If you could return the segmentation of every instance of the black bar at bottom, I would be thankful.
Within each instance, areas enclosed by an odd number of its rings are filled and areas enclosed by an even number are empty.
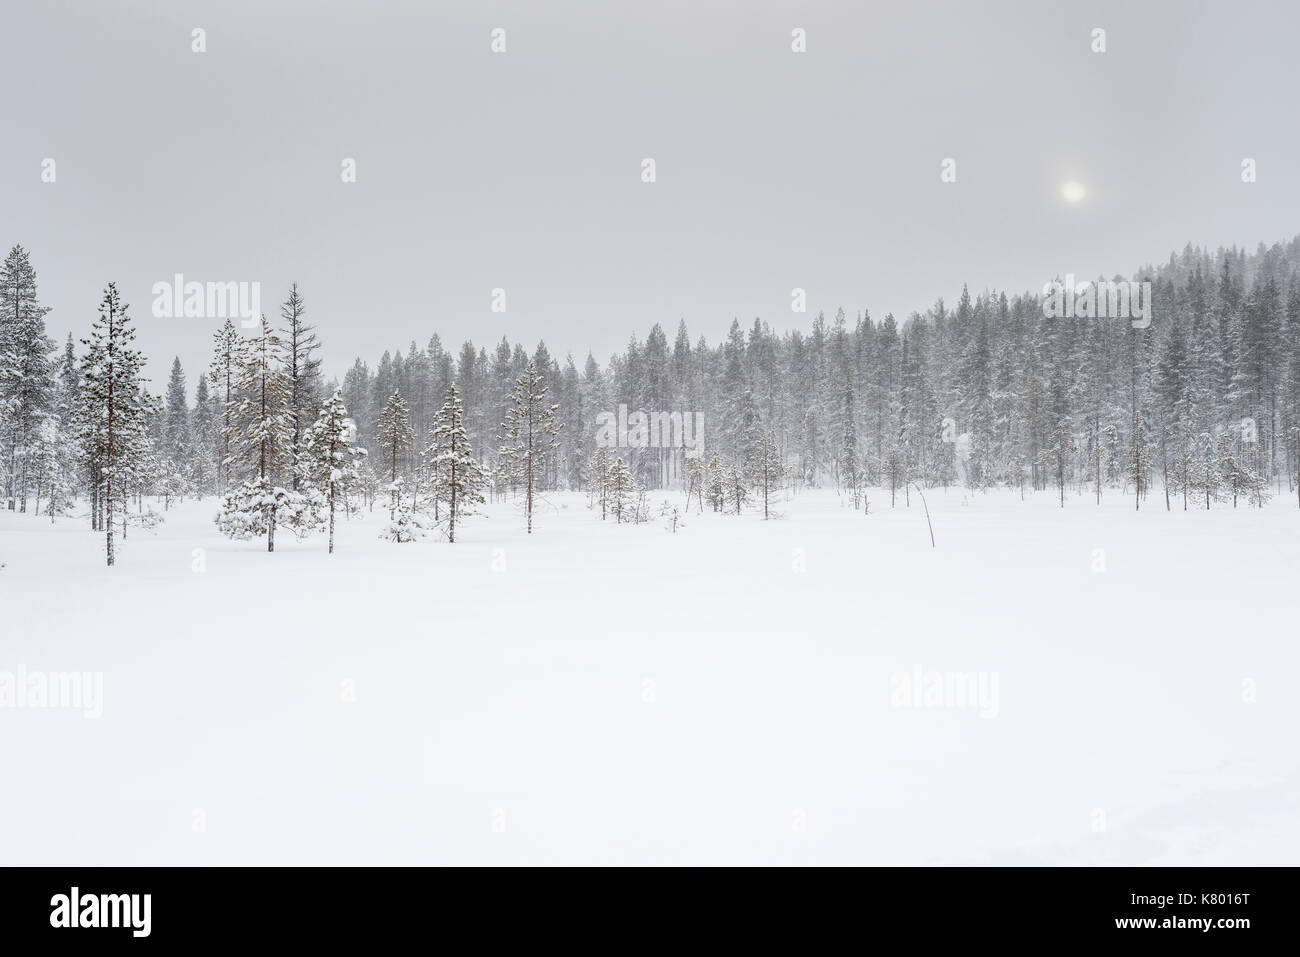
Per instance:
[[[574,869],[541,878],[525,869],[508,872],[466,868],[145,868],[0,868],[0,938],[6,943],[150,946],[320,942],[334,952],[351,944],[369,948],[423,938],[432,945],[498,945],[509,936],[530,943],[683,944],[700,932],[775,943],[771,935],[783,935],[796,944],[847,931],[858,944],[913,941],[925,947],[1030,942],[1131,941],[1137,946],[1184,946],[1196,940],[1222,947],[1295,939],[1296,871],[1282,868],[848,868],[782,873],[773,869],[692,869],[598,876]]]

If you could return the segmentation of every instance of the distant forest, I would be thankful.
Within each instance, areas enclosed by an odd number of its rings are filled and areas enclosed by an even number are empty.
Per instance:
[[[1254,251],[1191,248],[1125,278],[1152,282],[1152,322],[1140,330],[1123,318],[1047,318],[1040,293],[968,292],[902,320],[859,312],[816,316],[807,330],[774,331],[768,321],[733,322],[725,340],[712,345],[679,322],[671,337],[658,323],[604,364],[502,340],[490,347],[468,341],[450,352],[435,331],[426,343],[384,352],[373,365],[358,357],[339,382],[325,380],[307,301],[295,285],[274,323],[245,339],[228,326],[217,333],[214,363],[199,375],[192,397],[178,359],[162,396],[143,391],[118,413],[136,431],[106,459],[102,436],[105,409],[104,342],[128,349],[130,334],[105,328],[97,359],[95,337],[58,348],[46,336],[33,267],[21,246],[11,251],[0,274],[0,477],[9,509],[62,508],[77,495],[91,493],[107,459],[136,493],[211,495],[248,476],[249,458],[232,451],[231,436],[249,437],[249,357],[255,352],[277,386],[263,393],[279,405],[259,421],[286,448],[258,464],[260,479],[294,486],[302,439],[336,389],[376,472],[383,410],[393,404],[409,417],[409,439],[386,454],[394,470],[413,475],[450,385],[458,389],[469,453],[492,474],[517,382],[533,363],[561,428],[537,464],[537,488],[587,488],[597,443],[597,416],[627,409],[703,416],[705,457],[740,467],[760,443],[774,447],[793,484],[847,488],[954,485],[982,488],[1122,490],[1139,500],[1163,488],[1170,503],[1261,502],[1270,494],[1300,492],[1300,242],[1299,238]],[[682,448],[615,448],[639,483],[648,489],[680,486],[687,468]]]

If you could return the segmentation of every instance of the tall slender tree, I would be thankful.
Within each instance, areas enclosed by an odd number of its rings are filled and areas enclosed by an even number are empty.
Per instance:
[[[320,403],[321,360],[315,356],[320,346],[314,328],[305,322],[305,309],[302,297],[295,281],[281,309],[285,372],[288,382],[288,411],[291,421],[291,455],[295,464],[301,456],[303,432],[311,425]],[[292,476],[292,486],[295,491],[299,488],[299,471],[295,469]]]
[[[121,495],[130,476],[139,468],[148,448],[148,420],[157,410],[156,402],[144,387],[143,369],[144,357],[133,345],[135,334],[127,305],[122,302],[115,284],[109,283],[101,300],[99,317],[92,326],[89,339],[82,341],[88,347],[82,362],[82,383],[79,418],[82,446],[96,470],[95,480],[101,490],[107,565],[115,565],[113,506],[115,495]]]
[[[57,346],[46,334],[44,317],[50,310],[38,303],[35,273],[26,250],[16,244],[0,266],[0,432],[0,448],[5,456],[7,469],[5,490],[8,510],[26,511],[27,493],[26,459],[45,417],[52,413],[55,396],[54,364],[50,359]]]
[[[546,459],[558,446],[557,437],[562,426],[557,419],[557,406],[546,404],[547,389],[535,363],[530,361],[516,383],[502,428],[501,457],[505,476],[523,489],[527,533],[531,534],[533,521],[535,495]]]

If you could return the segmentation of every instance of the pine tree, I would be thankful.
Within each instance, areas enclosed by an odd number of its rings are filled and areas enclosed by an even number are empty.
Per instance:
[[[191,414],[191,449],[189,470],[196,496],[202,497],[214,492],[218,472],[213,458],[215,446],[215,423],[212,398],[206,374],[201,374],[197,383],[195,404]]]
[[[432,442],[427,452],[435,466],[433,494],[435,501],[446,505],[448,541],[454,544],[457,521],[460,517],[474,513],[476,505],[484,503],[483,491],[488,483],[485,472],[473,456],[464,426],[464,412],[457,389],[453,384],[448,390],[445,402],[435,417],[432,430]]]
[[[622,523],[627,512],[633,511],[640,492],[638,485],[622,457],[617,457],[610,467],[608,480],[609,488],[609,500],[617,523]]]
[[[249,475],[273,485],[291,465],[291,420],[288,413],[289,384],[282,363],[282,343],[263,316],[258,333],[246,342],[243,349],[243,363],[238,371],[237,390],[241,400],[238,410],[238,420],[243,423],[236,452],[236,463]]]
[[[896,493],[899,488],[905,488],[908,480],[905,455],[897,448],[891,446],[886,453],[882,468],[882,475],[889,485],[891,494],[891,508],[896,506]]]
[[[1183,510],[1187,512],[1189,496],[1194,494],[1194,461],[1186,448],[1179,448],[1174,456],[1166,478],[1168,492],[1181,496],[1183,501]]]
[[[1251,505],[1262,505],[1267,487],[1255,467],[1255,457],[1238,453],[1233,447],[1233,443],[1229,434],[1225,433],[1218,436],[1216,443],[1216,455],[1220,476],[1220,483],[1226,494],[1230,494],[1234,509],[1238,506],[1239,499],[1245,497]]]
[[[1206,509],[1211,508],[1211,502],[1220,498],[1222,493],[1221,465],[1218,450],[1218,443],[1207,433],[1203,433],[1197,440],[1195,453],[1190,470],[1189,487],[1199,495],[1203,492]]]
[[[164,429],[165,443],[164,454],[174,462],[178,463],[186,461],[191,445],[191,427],[188,404],[186,381],[179,357],[175,357],[173,362],[166,392]]]
[[[749,473],[762,497],[764,520],[769,518],[769,497],[787,471],[777,446],[775,437],[765,431],[760,437],[749,464]],[[854,494],[856,507],[857,493],[855,488]]]
[[[545,460],[558,446],[556,439],[561,427],[557,419],[557,405],[546,405],[547,390],[534,362],[530,361],[521,376],[517,379],[502,429],[501,460],[506,479],[513,484],[522,485],[527,532],[531,535],[535,493],[542,479]]]
[[[845,389],[843,420],[843,438],[839,460],[839,472],[842,484],[850,491],[855,511],[860,507],[860,496],[861,478],[858,455],[853,393],[851,384]],[[765,518],[766,514],[766,492],[765,494]]]
[[[320,359],[315,357],[319,343],[313,327],[305,323],[303,300],[295,282],[281,308],[281,317],[284,322],[283,336],[285,371],[288,382],[288,414],[291,420],[291,457],[294,464],[301,458],[303,450],[303,434],[312,422],[313,417],[320,404]],[[299,488],[300,472],[294,469],[292,486],[295,491]]]
[[[5,490],[9,511],[26,511],[27,491],[26,458],[45,417],[52,414],[55,395],[54,366],[50,358],[56,347],[46,334],[44,317],[50,310],[38,303],[35,273],[26,250],[16,244],[0,266],[0,449],[7,467]]]
[[[148,449],[148,420],[157,410],[155,402],[144,387],[142,354],[132,346],[135,334],[126,304],[122,303],[114,283],[109,283],[101,300],[99,317],[92,326],[89,339],[82,341],[89,348],[82,361],[82,383],[78,418],[82,446],[95,471],[95,482],[102,502],[107,566],[115,564],[113,506],[115,496],[122,496]]]
[[[399,472],[414,440],[414,434],[410,424],[409,409],[399,390],[394,391],[388,400],[378,418],[376,440],[382,453],[382,463],[389,475],[392,494],[392,511],[399,505],[399,494],[396,487],[399,477]]]
[[[599,500],[602,522],[606,518],[608,499],[610,472],[611,466],[607,449],[602,446],[598,446],[593,453],[588,471],[592,500],[592,504]]]
[[[1128,479],[1134,483],[1135,493],[1135,510],[1139,510],[1141,501],[1149,487],[1151,474],[1157,452],[1155,446],[1146,439],[1140,413],[1135,414],[1131,431],[1128,458]]]
[[[749,477],[744,467],[737,465],[728,465],[724,471],[724,482],[725,492],[735,513],[739,516],[744,505],[749,500]]]
[[[380,480],[367,456],[360,461],[358,468],[358,488],[361,493],[362,500],[369,510],[373,511],[375,500],[381,484]]]
[[[343,402],[341,390],[337,389],[322,408],[316,422],[303,434],[302,476],[310,486],[323,491],[328,511],[328,553],[334,552],[336,504],[340,494],[346,500],[349,490],[361,482],[360,468],[366,456],[366,450],[355,447],[356,430]]]
[[[1054,474],[1057,482],[1061,507],[1064,508],[1064,490],[1066,486],[1066,466],[1070,456],[1078,450],[1067,428],[1063,425],[1057,427],[1050,435],[1040,453],[1039,462],[1045,471]]]
[[[59,419],[51,414],[43,418],[29,446],[29,476],[35,492],[35,503],[32,514],[39,515],[42,495],[48,496],[50,491],[59,481],[64,472],[61,452],[64,438],[59,427]]]
[[[242,399],[235,415],[241,427],[233,460],[246,477],[239,486],[227,490],[216,524],[226,536],[241,540],[267,535],[267,552],[274,552],[276,527],[285,525],[299,538],[309,533],[319,522],[323,496],[313,488],[304,493],[287,491],[277,483],[292,469],[291,422],[288,412],[288,382],[282,364],[282,344],[263,315],[258,332],[241,349],[243,361],[235,388]]]
[[[727,489],[727,472],[719,454],[715,452],[710,456],[705,471],[704,493],[714,512],[721,512],[724,506]]]
[[[172,499],[183,500],[184,495],[188,493],[190,489],[189,483],[180,466],[173,458],[165,457],[158,461],[157,471],[154,475],[154,487],[157,494],[162,496],[164,500],[164,512],[169,510]]]
[[[379,537],[395,543],[407,543],[423,539],[430,529],[422,517],[407,501],[403,494],[404,478],[400,477],[389,486],[394,498],[393,508],[390,513],[390,521],[381,531]]]
[[[227,319],[223,326],[214,334],[214,356],[208,373],[220,411],[220,417],[216,427],[216,436],[219,440],[218,453],[220,459],[219,490],[224,491],[231,486],[235,461],[234,452],[238,431],[237,417],[238,385],[245,360],[245,345],[231,320]]]
[[[689,511],[690,504],[692,497],[696,498],[700,514],[702,514],[704,506],[704,494],[706,475],[705,463],[701,455],[687,456],[685,463],[683,484],[686,492],[686,510]]]

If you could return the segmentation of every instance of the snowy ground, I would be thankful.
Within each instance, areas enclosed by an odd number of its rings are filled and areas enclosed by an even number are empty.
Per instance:
[[[805,492],[782,506],[783,517],[691,515],[679,532],[601,523],[576,495],[552,496],[528,538],[513,504],[467,523],[457,544],[380,542],[380,512],[342,527],[338,552],[327,556],[322,538],[278,541],[276,553],[216,535],[212,501],[181,505],[155,533],[132,531],[112,570],[85,522],[0,515],[0,672],[103,672],[102,718],[71,709],[0,708],[0,864],[467,863],[1300,864],[1300,649],[1297,638],[1300,509],[1285,494],[1266,508],[1166,513],[1154,498],[1136,515],[1130,499],[1038,496],[929,494],[938,546],[932,550],[919,504],[890,510],[887,493],[873,492],[869,518],[844,507],[832,492]],[[924,707],[902,707],[918,672],[923,688],[968,674],[983,694],[966,701],[951,687]]]

